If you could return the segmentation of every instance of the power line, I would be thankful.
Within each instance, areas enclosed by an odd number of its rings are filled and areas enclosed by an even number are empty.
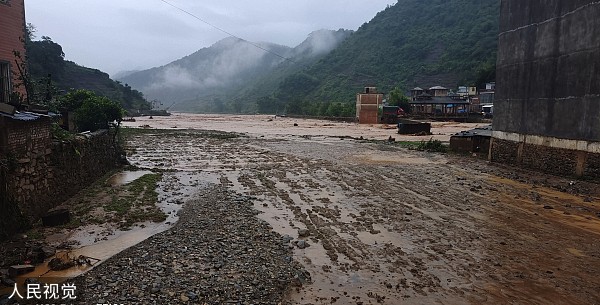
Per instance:
[[[232,37],[236,38],[253,46],[266,52],[276,56],[286,61],[289,61],[295,64],[298,63],[289,58],[272,51],[261,46],[260,45],[242,38],[227,31],[207,21],[188,11],[169,2],[165,0],[159,0],[162,2],[188,15],[206,24],[211,27]]]

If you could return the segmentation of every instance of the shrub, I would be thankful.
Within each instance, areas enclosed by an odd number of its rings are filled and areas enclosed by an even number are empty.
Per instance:
[[[436,152],[440,152],[444,153],[447,152],[447,147],[439,140],[433,140],[433,138],[430,138],[430,140],[426,142],[425,141],[421,141],[417,147],[416,148],[416,149],[421,151]]]

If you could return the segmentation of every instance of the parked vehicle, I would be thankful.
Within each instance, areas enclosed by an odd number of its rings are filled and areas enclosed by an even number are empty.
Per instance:
[[[405,114],[404,110],[398,106],[383,106],[381,119],[380,121],[381,123],[390,124],[394,124],[398,123],[398,118],[404,116]]]
[[[493,116],[493,105],[486,105],[482,106],[482,114],[484,117],[485,118],[492,118]]]

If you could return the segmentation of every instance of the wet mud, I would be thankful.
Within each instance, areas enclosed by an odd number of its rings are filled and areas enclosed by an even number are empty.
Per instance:
[[[219,185],[249,198],[259,215],[294,248],[294,258],[310,272],[313,284],[289,289],[282,304],[591,304],[600,302],[600,278],[596,277],[600,270],[600,213],[598,187],[595,183],[551,177],[551,183],[540,180],[540,174],[491,165],[484,161],[456,156],[411,151],[397,145],[326,136],[308,137],[301,135],[256,135],[236,137],[211,136],[205,131],[169,131],[147,130],[130,138],[130,159],[133,164],[147,169],[189,171],[202,181]],[[570,192],[572,184],[579,186],[578,191]]]

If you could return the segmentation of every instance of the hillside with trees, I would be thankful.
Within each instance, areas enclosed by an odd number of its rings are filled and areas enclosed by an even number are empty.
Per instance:
[[[265,42],[255,43],[232,37],[225,38],[209,47],[201,49],[192,54],[163,66],[128,74],[120,79],[141,91],[149,98],[162,101],[163,106],[180,111],[203,112],[256,112],[256,103],[247,103],[248,99],[255,100],[265,95],[273,94],[284,77],[311,65],[331,51],[352,33],[352,31],[342,30],[334,31],[322,30],[311,33],[306,40],[294,48]]]
[[[32,90],[37,100],[45,100],[47,96],[66,94],[69,91],[83,89],[90,90],[99,96],[103,96],[115,101],[131,113],[143,112],[151,109],[150,103],[146,100],[141,92],[133,89],[128,84],[122,84],[111,79],[108,74],[98,70],[80,66],[73,62],[64,59],[65,55],[60,45],[48,37],[42,36],[40,40],[35,40],[33,26],[29,25],[29,37],[26,43],[28,70],[29,75],[36,88]]]
[[[433,0],[429,1],[399,0],[397,4],[379,13],[369,22],[364,24],[331,52],[315,63],[281,78],[275,88],[259,97],[242,94],[239,99],[256,103],[259,113],[287,113],[311,115],[352,116],[357,92],[361,92],[365,85],[375,85],[386,94],[396,87],[405,92],[416,86],[428,87],[436,85],[454,88],[460,85],[480,85],[495,79],[495,70],[500,0],[461,0],[453,1]]]
[[[415,86],[428,87],[436,85],[454,88],[460,85],[479,85],[494,80],[499,16],[500,0],[458,0],[454,1],[432,0],[428,1],[400,0],[395,5],[389,6],[356,31],[342,30],[335,31],[323,30],[314,32],[301,44],[293,48],[267,43],[254,43],[231,37],[222,40],[209,47],[166,65],[125,75],[120,80],[143,92],[145,96],[162,101],[163,106],[177,111],[223,113],[280,113],[334,116],[353,116],[355,96],[365,85],[376,86],[383,92],[406,92]]]
[[[318,104],[340,103],[347,108],[351,108],[356,94],[366,85],[377,85],[383,93],[398,87],[405,91],[416,86],[426,87],[436,85],[442,85],[452,89],[461,84],[472,85],[494,79],[498,29],[499,0],[459,0],[455,1],[433,0],[428,1],[410,0],[399,0],[397,4],[379,13],[368,23],[364,24],[338,47],[320,61],[308,68],[288,76],[279,86],[274,94],[255,101],[260,105],[266,99],[291,113],[314,114],[319,109],[328,108]]]

